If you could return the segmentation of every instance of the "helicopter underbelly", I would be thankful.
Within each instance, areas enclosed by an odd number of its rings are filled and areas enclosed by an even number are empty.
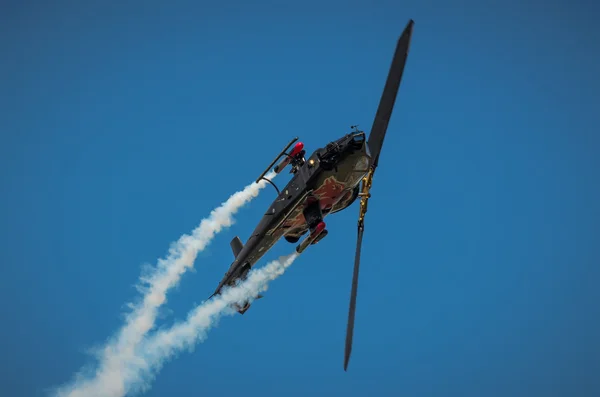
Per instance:
[[[321,210],[324,218],[337,204],[352,200],[354,189],[360,182],[368,170],[369,158],[362,153],[357,153],[340,162],[336,168],[332,170],[324,170],[318,178],[315,183],[312,195],[319,200]],[[303,234],[307,229],[306,221],[302,212],[303,206],[299,206],[297,210],[282,224],[283,234],[288,235],[296,235]]]

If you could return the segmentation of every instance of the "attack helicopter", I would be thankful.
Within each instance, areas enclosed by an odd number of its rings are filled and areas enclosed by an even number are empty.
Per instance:
[[[259,177],[255,181],[265,180],[273,185],[278,194],[245,244],[236,235],[230,244],[235,259],[211,297],[219,294],[224,286],[233,286],[247,278],[249,271],[257,262],[282,237],[288,242],[294,244],[306,235],[296,247],[298,254],[324,239],[328,233],[324,219],[329,215],[346,209],[360,197],[357,240],[349,308],[345,347],[344,370],[347,370],[352,347],[361,249],[364,227],[364,221],[374,175],[403,74],[409,50],[414,21],[410,20],[398,40],[386,82],[369,136],[355,126],[351,126],[352,132],[316,150],[306,159],[304,145],[297,137],[291,140]],[[289,165],[292,178],[282,190],[265,176],[274,165],[273,171],[279,175]],[[249,309],[251,302],[234,306],[241,315]]]

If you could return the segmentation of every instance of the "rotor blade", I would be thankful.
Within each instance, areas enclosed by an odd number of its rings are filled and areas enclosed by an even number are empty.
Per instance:
[[[402,77],[408,54],[414,22],[411,18],[399,39],[395,51],[384,89],[382,95],[371,130],[368,140],[368,145],[373,161],[373,167],[377,167],[379,157],[387,129],[396,99]]]
[[[344,370],[347,370],[352,348],[356,304],[358,283],[358,282],[361,248],[364,228],[362,224],[358,226],[358,232],[354,267],[353,274],[350,299],[348,320],[347,327],[345,347]]]

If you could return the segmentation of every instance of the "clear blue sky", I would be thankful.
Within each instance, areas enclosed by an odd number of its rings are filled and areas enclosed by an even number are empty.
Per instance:
[[[89,359],[85,350],[104,342],[122,323],[124,304],[138,296],[133,287],[144,263],[154,263],[181,234],[191,231],[209,211],[256,177],[290,138],[299,135],[310,151],[346,133],[352,123],[370,128],[397,37],[410,17],[416,20],[411,52],[373,188],[366,227],[353,356],[348,373],[342,371],[344,337],[353,258],[357,205],[328,219],[329,236],[309,251],[243,316],[225,318],[202,345],[167,364],[146,396],[364,396],[491,397],[522,396],[600,396],[600,289],[600,225],[599,145],[600,103],[598,6],[588,2],[492,2],[398,1],[212,2],[89,2],[4,1],[0,18],[0,132],[1,240],[0,259],[0,391],[11,397],[45,396],[47,389],[68,381]],[[228,243],[236,233],[245,240],[275,195],[270,188],[240,213],[233,229],[219,235],[170,297],[163,325],[181,318],[212,291],[233,259]],[[262,263],[294,248],[281,241]]]

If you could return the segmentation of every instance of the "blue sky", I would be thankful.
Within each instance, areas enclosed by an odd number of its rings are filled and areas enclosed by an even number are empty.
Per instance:
[[[1,80],[0,85],[0,185],[2,189],[0,272],[0,389],[12,397],[45,396],[48,389],[66,382],[89,360],[86,350],[103,342],[121,326],[125,303],[137,297],[134,287],[143,263],[154,263],[181,234],[191,231],[208,212],[259,175],[290,137],[299,136],[310,152],[347,132],[353,123],[370,128],[398,35],[410,17],[416,21],[410,56],[374,183],[366,224],[353,355],[348,373],[342,370],[344,337],[353,258],[357,205],[328,219],[329,236],[302,256],[244,316],[226,318],[193,353],[185,352],[165,366],[146,396],[244,395],[249,396],[474,396],[595,396],[600,394],[599,291],[600,228],[599,145],[600,35],[594,17],[600,11],[590,3],[462,2],[327,1],[280,4],[273,2],[125,2],[7,2],[0,17]],[[235,234],[245,240],[275,195],[268,188],[236,217],[236,225],[217,237],[170,296],[162,325],[181,319],[211,293],[233,259],[228,243]],[[262,263],[294,249],[281,241]]]

